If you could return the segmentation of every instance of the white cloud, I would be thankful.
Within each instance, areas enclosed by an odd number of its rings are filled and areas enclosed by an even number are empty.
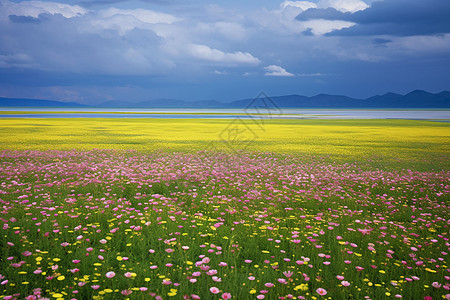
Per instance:
[[[2,1],[1,4],[0,14],[4,16],[14,15],[21,16],[32,17],[37,18],[41,14],[45,14],[45,13],[54,15],[56,14],[60,14],[66,18],[70,18],[85,15],[87,12],[87,10],[77,5],[71,5],[53,2],[31,1],[16,2],[6,1]]]
[[[304,11],[310,8],[317,8],[317,4],[312,2],[306,1],[285,1],[280,4],[280,8],[283,10],[289,7],[295,7],[299,8]]]
[[[352,26],[356,24],[355,23],[346,21],[334,20],[315,19],[315,20],[304,21],[300,22],[303,28],[306,29],[311,29],[311,32],[315,35],[321,35],[337,30],[344,28],[347,28]]]
[[[358,11],[363,10],[369,7],[366,3],[360,0],[320,0],[318,4],[318,7],[323,8],[327,8],[331,7],[334,8],[339,11],[344,12],[349,12],[353,13]]]
[[[112,7],[107,9],[101,10],[96,14],[89,15],[89,22],[80,27],[81,30],[87,32],[97,32],[105,30],[116,30],[122,37],[130,31],[136,28],[152,30],[152,31],[157,32],[155,26],[160,24],[165,25],[169,25],[182,20],[182,19],[172,15],[156,11],[145,9],[120,9]]]
[[[100,11],[99,16],[103,18],[109,18],[115,16],[122,15],[127,16],[131,16],[140,21],[144,23],[153,24],[161,24],[159,23],[167,24],[171,24],[178,21],[181,21],[182,19],[169,14],[164,13],[146,9],[132,9],[132,10],[112,8],[108,8],[108,9]]]
[[[253,18],[254,22],[279,34],[300,34],[306,31],[309,31],[313,34],[318,36],[337,30],[355,25],[355,23],[341,20],[332,20],[316,19],[305,21],[300,21],[296,19],[297,16],[308,9],[321,8],[327,8],[332,7],[343,12],[352,12],[367,8],[369,6],[360,0],[320,0],[317,4],[310,1],[285,1],[280,4],[280,8],[275,10],[269,10],[262,11]]]
[[[211,48],[206,45],[194,44],[190,44],[187,49],[188,49],[188,54],[199,59],[214,62],[229,64],[246,64],[255,65],[260,63],[260,60],[249,53],[240,51],[231,53],[232,52],[224,52],[220,50]]]
[[[215,71],[213,73],[217,75],[228,75],[230,74],[226,71],[213,70]]]
[[[128,32],[136,28],[147,29],[154,30],[154,25],[163,24],[169,25],[182,20],[182,19],[172,15],[147,9],[135,9],[131,10],[112,8],[107,8],[109,9],[102,10],[92,17],[89,25],[81,29],[87,32],[95,32],[99,30],[116,30],[122,37]]]
[[[291,77],[295,75],[291,73],[286,71],[285,69],[277,65],[270,65],[266,67],[263,68],[267,71],[265,74],[265,76],[272,76],[287,77]]]

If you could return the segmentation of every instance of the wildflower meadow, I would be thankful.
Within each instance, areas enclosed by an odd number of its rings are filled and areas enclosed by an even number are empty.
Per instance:
[[[14,118],[0,121],[0,193],[2,230],[0,237],[0,299],[349,299],[450,299],[449,249],[449,214],[448,123],[400,120],[265,120],[263,126],[255,121],[148,119],[34,119]],[[247,135],[233,135],[238,125],[246,130]]]
[[[421,171],[400,168],[384,170],[363,162],[333,162],[319,157],[302,160],[303,156],[252,151],[243,153],[189,152],[114,150],[3,150],[1,154],[0,193],[2,230],[0,240],[0,298],[5,299],[396,299],[448,299],[450,294],[448,206],[449,192],[449,170]]]

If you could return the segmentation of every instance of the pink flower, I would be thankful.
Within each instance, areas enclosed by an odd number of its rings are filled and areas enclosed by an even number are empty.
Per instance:
[[[122,290],[121,293],[122,295],[126,296],[131,294],[133,292],[130,290]]]
[[[432,285],[434,288],[440,288],[441,286],[442,285],[437,282],[433,282]]]
[[[286,284],[287,284],[287,283],[286,279],[282,278],[280,278],[277,280],[279,283]]]
[[[274,285],[275,284],[268,282],[270,283],[265,283],[265,286],[269,288],[273,287]]]
[[[202,259],[202,263],[204,264],[208,264],[210,261],[211,260],[207,257],[205,257]]]
[[[255,278],[254,276],[249,276],[248,279],[252,281],[256,279]]]
[[[247,263],[252,263],[252,260],[248,260],[248,259],[243,262]]]
[[[338,280],[344,280],[344,276],[339,275],[337,276],[336,276]]]
[[[224,293],[223,292],[222,297],[224,300],[231,299],[231,297],[232,297],[230,293]]]
[[[100,285],[95,285],[91,286],[92,289],[96,290],[100,288]]]
[[[266,297],[264,295],[260,294],[261,295],[257,295],[257,299],[263,299]]]
[[[116,274],[112,271],[106,273],[106,277],[110,279],[114,277]]]
[[[216,287],[211,287],[210,290],[210,292],[214,294],[217,294],[221,291]]]
[[[285,277],[290,278],[294,273],[291,271],[287,271],[283,272],[284,276],[287,276]]]
[[[212,269],[210,270],[209,270],[206,274],[210,276],[217,274],[217,270],[213,269]]]
[[[345,287],[351,286],[350,285],[350,283],[349,282],[344,280],[345,281],[341,281],[341,284]]]
[[[322,288],[318,288],[316,291],[319,295],[323,296],[327,294],[327,291],[326,290]]]

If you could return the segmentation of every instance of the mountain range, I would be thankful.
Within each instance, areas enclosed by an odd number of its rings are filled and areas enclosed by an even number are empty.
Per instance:
[[[66,102],[51,100],[46,100],[15,98],[0,98],[0,107],[63,107],[132,108],[214,108],[243,109],[253,105],[258,106],[265,105],[273,107],[286,108],[368,108],[412,108],[416,109],[421,108],[450,108],[450,91],[445,91],[433,94],[422,90],[416,90],[404,95],[393,93],[387,93],[382,95],[378,95],[364,99],[358,99],[340,95],[321,94],[310,97],[298,95],[293,95],[277,96],[269,98],[265,96],[254,99],[246,99],[229,102],[221,102],[213,100],[191,101],[164,99],[150,100],[134,103],[125,103],[122,101],[110,101],[95,105],[87,105],[74,102]]]

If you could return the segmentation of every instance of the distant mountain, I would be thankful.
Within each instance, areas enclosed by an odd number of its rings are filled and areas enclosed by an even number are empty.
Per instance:
[[[143,101],[135,103],[125,103],[118,101],[111,101],[105,102],[95,106],[95,107],[108,108],[106,107],[129,108],[225,108],[228,104],[212,100],[208,100],[196,101],[192,102],[188,101],[171,99],[157,99],[155,100],[151,100]]]
[[[410,108],[416,109],[423,108],[450,108],[450,91],[445,91],[435,94],[420,90],[416,90],[404,95],[393,93],[387,93],[382,95],[378,95],[364,99],[358,99],[340,95],[335,95],[321,94],[311,97],[296,95],[276,96],[269,99],[246,99],[225,103],[212,100],[195,101],[191,102],[182,100],[166,99],[149,100],[136,103],[126,103],[122,101],[110,101],[97,105],[84,105],[73,102],[64,102],[49,100],[23,99],[13,98],[0,98],[0,106],[43,107],[75,107],[130,108],[232,108],[243,109],[247,107],[266,105],[270,107],[276,106],[280,108],[349,108],[353,109],[358,108],[364,109],[377,108],[389,108],[393,109]]]
[[[50,100],[31,99],[15,98],[6,98],[0,97],[0,107],[86,107],[87,105],[80,104],[75,102],[65,102]]]

